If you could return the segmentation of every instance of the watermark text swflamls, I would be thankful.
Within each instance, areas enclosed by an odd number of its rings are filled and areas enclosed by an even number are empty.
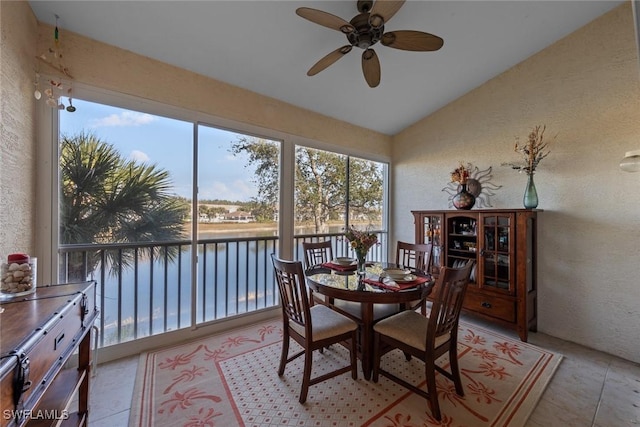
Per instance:
[[[46,420],[67,420],[69,417],[69,412],[66,410],[3,410],[3,418],[7,420],[12,419]]]

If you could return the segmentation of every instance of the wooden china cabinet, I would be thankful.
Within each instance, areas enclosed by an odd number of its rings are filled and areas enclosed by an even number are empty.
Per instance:
[[[460,267],[470,260],[475,262],[463,308],[465,312],[475,314],[485,319],[516,330],[521,340],[527,342],[529,330],[535,331],[537,323],[536,242],[537,215],[540,210],[518,209],[483,209],[479,210],[435,210],[413,211],[416,243],[433,243],[430,271],[436,276],[441,266]]]

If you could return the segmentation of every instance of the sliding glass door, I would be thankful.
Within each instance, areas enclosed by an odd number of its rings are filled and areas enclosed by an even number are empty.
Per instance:
[[[198,279],[196,304],[197,322],[203,322],[248,312],[278,304],[273,281],[270,254],[276,252],[278,237],[278,216],[280,161],[280,142],[221,129],[201,124],[197,127],[197,171],[197,222],[196,227],[198,239]]]
[[[59,115],[58,280],[64,282],[92,279],[98,280],[102,345],[118,343],[256,310],[278,304],[267,256],[276,251],[278,236],[278,212],[280,143],[206,125],[75,99],[76,112]]]
[[[300,146],[296,148],[295,169],[294,204],[294,214],[296,242],[295,252],[298,259],[302,259],[302,242],[331,240],[335,256],[352,256],[347,243],[343,238],[344,230],[349,227],[377,232],[380,244],[371,249],[371,259],[383,259],[387,248],[387,239],[385,201],[387,177],[387,164],[314,148]]]
[[[192,272],[189,267],[191,234],[190,226],[193,165],[193,127],[192,123],[82,100],[74,99],[77,112],[60,114],[59,159],[59,258],[58,262],[59,282],[95,279],[99,282],[100,323],[103,345],[126,341],[190,325]]]
[[[386,201],[387,164],[335,152],[295,145],[293,139],[282,141],[235,130],[224,129],[203,121],[203,115],[113,94],[90,92],[86,99],[74,89],[75,112],[52,109],[50,126],[57,130],[58,148],[50,147],[55,168],[51,173],[55,187],[51,202],[51,248],[55,254],[50,274],[60,283],[92,279],[98,282],[100,346],[108,346],[180,329],[200,326],[217,320],[276,306],[279,302],[270,259],[272,253],[300,259],[301,241],[333,240],[338,254],[349,252],[342,235],[348,225],[377,231],[381,243],[374,256],[386,252]]]

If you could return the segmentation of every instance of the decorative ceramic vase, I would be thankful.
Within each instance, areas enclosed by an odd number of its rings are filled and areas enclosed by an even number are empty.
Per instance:
[[[453,206],[457,209],[466,210],[470,210],[474,206],[475,202],[475,196],[468,191],[467,190],[467,183],[463,184],[460,184],[460,190],[452,199]]]
[[[357,270],[356,270],[359,275],[364,275],[366,271],[366,254],[367,252],[360,251],[356,251],[357,265]]]
[[[524,194],[523,201],[524,208],[529,209],[535,209],[538,205],[538,197],[535,185],[533,178],[533,173],[529,173],[527,183]]]

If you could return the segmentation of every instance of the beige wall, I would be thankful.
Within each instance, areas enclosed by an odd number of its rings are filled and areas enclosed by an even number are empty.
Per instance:
[[[34,110],[35,112],[33,60],[36,51],[37,33],[37,22],[28,4],[24,1],[0,1],[0,14],[1,42],[0,49],[0,231],[0,261],[6,259],[6,255],[13,252],[22,252],[33,253],[35,238],[34,234],[35,214],[33,207],[35,200],[35,159],[36,155]]]
[[[394,176],[393,229],[397,239],[413,239],[412,209],[448,208],[448,194],[441,191],[459,161],[470,162],[482,169],[493,166],[493,183],[503,186],[491,200],[495,208],[521,208],[526,176],[500,164],[521,160],[513,150],[515,135],[525,141],[530,128],[538,124],[546,124],[548,137],[558,134],[549,156],[542,161],[535,175],[542,213],[539,234],[539,262],[538,329],[552,335],[640,362],[640,342],[637,338],[640,325],[640,194],[640,175],[621,172],[617,166],[626,151],[640,148],[640,76],[630,4],[625,4],[491,80],[395,136],[393,151]]]

